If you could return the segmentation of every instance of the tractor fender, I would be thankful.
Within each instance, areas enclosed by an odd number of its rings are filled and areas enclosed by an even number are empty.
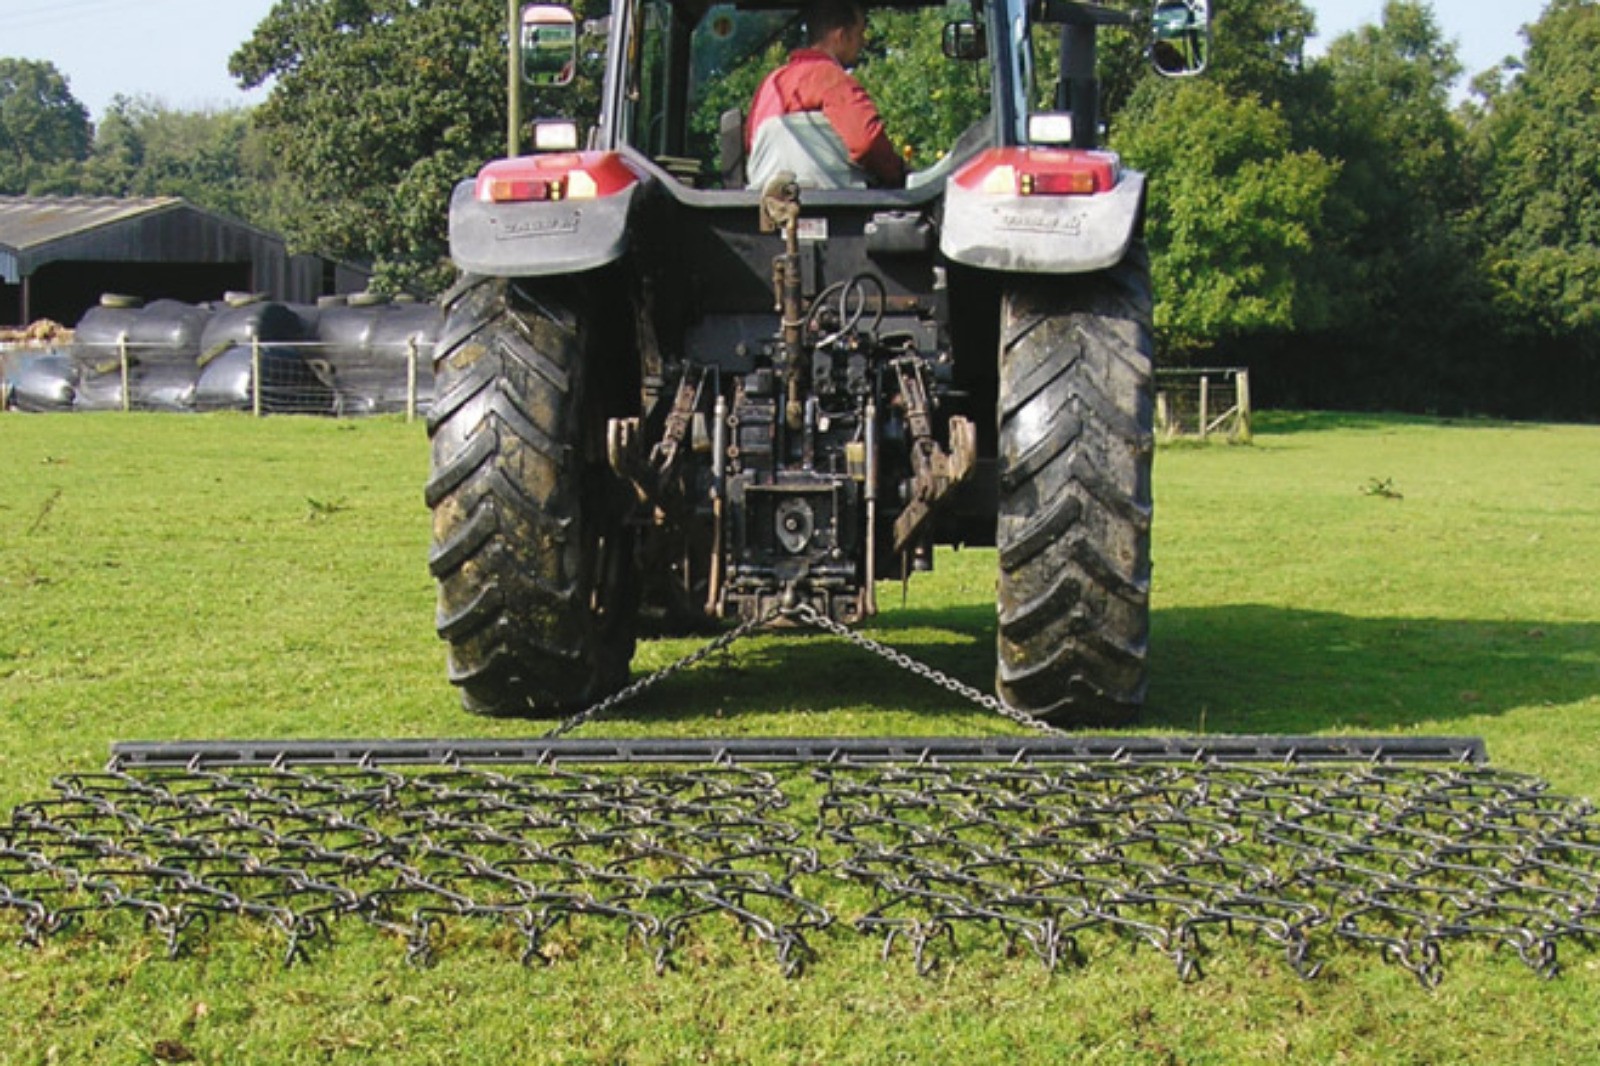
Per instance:
[[[635,183],[609,195],[593,199],[511,203],[482,203],[476,196],[476,182],[470,178],[457,184],[452,196],[449,221],[450,256],[458,269],[471,274],[499,277],[565,275],[597,268],[618,260],[627,251],[630,215],[642,185]]]
[[[1107,269],[1121,261],[1141,226],[1145,199],[1145,179],[1142,173],[1124,170],[1118,183],[1108,191],[1092,195],[1044,196],[998,195],[947,182],[940,246],[945,257],[960,264],[1004,272],[1055,274],[1085,273]]]

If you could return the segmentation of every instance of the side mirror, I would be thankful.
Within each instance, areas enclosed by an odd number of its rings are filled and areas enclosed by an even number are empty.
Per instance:
[[[1151,14],[1151,34],[1148,54],[1153,67],[1158,74],[1168,77],[1192,76],[1203,72],[1207,65],[1210,39],[1208,0],[1158,0]]]
[[[563,86],[572,82],[575,75],[577,40],[577,22],[571,10],[562,6],[547,4],[528,4],[521,11],[520,49],[523,78],[528,85],[540,87]]]
[[[942,38],[942,52],[946,58],[954,60],[980,60],[987,57],[987,43],[985,30],[982,25],[971,21],[952,21],[944,24]]]

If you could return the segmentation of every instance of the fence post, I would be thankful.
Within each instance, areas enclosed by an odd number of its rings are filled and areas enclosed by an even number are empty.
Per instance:
[[[1248,369],[1240,369],[1236,375],[1236,401],[1238,412],[1238,438],[1246,443],[1252,440],[1250,378]]]
[[[1209,422],[1209,375],[1202,374],[1200,378],[1199,399],[1199,435],[1202,441],[1207,439]]]
[[[261,380],[262,366],[260,340],[259,335],[252,335],[251,340],[251,370],[252,416],[260,419],[262,412]]]
[[[417,407],[419,345],[417,335],[412,333],[407,342],[408,355],[407,368],[406,420],[409,424],[416,419]]]
[[[121,406],[124,413],[131,411],[131,379],[128,349],[128,334],[124,332],[119,334],[117,342],[121,389]]]

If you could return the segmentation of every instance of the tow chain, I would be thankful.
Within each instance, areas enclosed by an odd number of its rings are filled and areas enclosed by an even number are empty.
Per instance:
[[[689,669],[705,659],[727,648],[740,639],[770,624],[781,612],[776,610],[762,616],[747,620],[688,655],[621,689],[612,695],[566,719],[543,735],[544,739],[554,739],[565,735],[600,717],[619,706],[632,700],[665,680]]]
[[[1039,719],[993,695],[981,691],[923,662],[830,618],[807,602],[785,607],[777,607],[745,621],[688,655],[625,687],[612,695],[564,720],[543,735],[543,739],[555,739],[566,735],[636,698],[660,683],[687,670],[745,637],[765,628],[781,618],[809,626],[837,637],[915,676],[935,684],[974,705],[999,715],[1018,725],[1046,735],[1065,736],[1066,732]]]
[[[1040,720],[995,696],[976,689],[900,651],[873,639],[824,615],[809,604],[801,604],[790,612],[794,618],[834,635],[919,677],[935,684],[975,705],[995,713],[1019,725],[1044,734],[1059,736],[1066,735],[1065,731]]]

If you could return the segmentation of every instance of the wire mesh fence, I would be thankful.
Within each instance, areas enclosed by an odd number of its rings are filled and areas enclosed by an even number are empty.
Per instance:
[[[257,415],[288,413],[339,416],[398,413],[413,417],[430,409],[433,397],[432,355],[439,322],[437,310],[427,305],[388,303],[303,307],[255,301],[212,306],[158,301],[146,307],[98,307],[83,318],[69,341],[48,348],[12,351],[3,372],[5,405],[21,411],[245,411]]]
[[[1249,370],[1242,368],[1173,368],[1157,370],[1156,421],[1157,434],[1164,438],[1191,437],[1202,439],[1222,437],[1239,443],[1251,439],[1251,407]]]
[[[129,345],[80,345],[45,367],[51,408],[90,411],[246,411],[258,416],[283,413],[340,416],[400,413],[413,417],[428,410],[433,400],[432,341],[419,338],[354,350],[321,342],[265,342],[255,339],[191,357],[154,348]],[[14,392],[13,403],[22,406],[35,399],[41,391],[34,380],[23,378]]]
[[[263,342],[257,339],[194,356],[149,346],[76,344],[72,349],[13,354],[4,374],[4,396],[8,408],[24,411],[246,411],[258,416],[288,413],[349,417],[385,413],[426,414],[433,402],[432,340],[421,337],[354,350],[320,342]]]

